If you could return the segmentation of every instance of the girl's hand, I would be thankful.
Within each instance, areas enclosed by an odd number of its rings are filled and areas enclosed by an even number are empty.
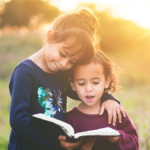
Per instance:
[[[123,122],[122,121],[122,113],[124,117],[126,117],[125,113],[125,109],[120,105],[119,104],[117,101],[113,100],[108,100],[104,102],[103,102],[100,108],[100,115],[102,115],[104,111],[104,109],[107,110],[108,114],[108,122],[110,125],[112,121],[113,126],[115,126],[117,117],[118,116],[119,123]]]
[[[88,139],[83,141],[80,147],[80,150],[91,150],[94,145],[95,141],[96,141],[96,137],[90,137],[92,138],[88,138]]]
[[[64,148],[68,150],[72,150],[80,146],[82,142],[83,138],[74,143],[67,142],[66,140],[66,136],[60,135],[58,139],[60,140],[60,145],[61,143],[62,148]]]
[[[102,137],[107,140],[111,143],[117,143],[118,142],[120,137],[118,136],[114,136],[116,137]]]

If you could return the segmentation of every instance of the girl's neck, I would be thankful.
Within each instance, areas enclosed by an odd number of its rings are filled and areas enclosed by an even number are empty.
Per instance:
[[[44,46],[43,48],[39,50],[35,53],[28,57],[28,59],[31,59],[34,63],[40,67],[41,67],[41,65],[44,59]]]
[[[77,108],[78,110],[86,114],[99,114],[100,110],[100,103],[99,103],[96,105],[92,106],[88,106],[82,102],[77,106]]]
[[[27,58],[30,59],[38,66],[44,71],[48,73],[50,73],[46,64],[45,59],[45,45],[44,47],[29,57]]]

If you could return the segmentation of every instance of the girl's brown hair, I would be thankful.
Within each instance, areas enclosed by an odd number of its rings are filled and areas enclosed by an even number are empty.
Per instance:
[[[84,64],[96,63],[101,64],[103,68],[103,72],[105,76],[105,79],[107,79],[107,77],[110,77],[111,79],[109,86],[103,91],[107,93],[109,91],[113,93],[114,92],[115,92],[121,88],[121,86],[119,84],[120,75],[121,71],[121,68],[117,67],[102,51],[98,50],[97,49],[95,56],[91,59],[89,60],[85,63],[83,63],[84,66]],[[76,67],[76,65],[70,70],[69,75],[72,81],[73,81],[74,67]],[[76,64],[78,65],[82,65],[82,64]],[[89,71],[90,73],[90,70]]]
[[[75,11],[68,13],[66,13],[57,18],[54,22],[52,26],[52,31],[53,29],[54,33],[52,37],[49,37],[47,34],[47,41],[48,43],[52,42],[56,42],[56,43],[65,41],[67,39],[73,37],[75,37],[75,40],[73,44],[72,42],[72,47],[73,47],[80,43],[81,45],[82,43],[82,49],[84,52],[84,54],[82,58],[81,57],[82,62],[85,62],[94,56],[95,52],[94,46],[96,45],[97,41],[96,34],[96,30],[98,26],[98,22],[96,18],[90,10],[83,8],[82,9],[78,9]]]
[[[102,51],[98,50],[97,50],[96,54],[89,62],[89,63],[91,62],[98,63],[102,65],[104,74],[106,79],[108,78],[106,77],[111,77],[111,80],[109,85],[108,88],[105,89],[105,92],[111,91],[112,93],[115,92],[121,88],[121,86],[119,84],[120,75],[121,71],[121,68],[120,68],[113,63]]]

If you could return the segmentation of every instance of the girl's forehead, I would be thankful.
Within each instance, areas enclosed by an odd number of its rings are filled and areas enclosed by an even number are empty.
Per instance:
[[[101,64],[97,63],[96,63],[90,62],[92,63],[84,64],[79,64],[75,65],[73,71],[74,69],[74,73],[85,74],[88,72],[90,74],[95,73],[96,74],[100,74],[98,73],[102,74],[103,72],[103,66]]]
[[[62,42],[62,47],[65,51],[66,52],[67,52],[70,57],[77,55],[83,52],[82,50],[82,46],[81,42],[80,42],[73,38],[70,38]]]

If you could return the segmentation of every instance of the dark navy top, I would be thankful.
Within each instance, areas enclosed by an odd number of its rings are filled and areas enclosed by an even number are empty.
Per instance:
[[[62,149],[60,145],[58,138],[59,134],[58,134],[45,122],[34,122],[28,114],[44,113],[45,115],[59,119],[65,121],[66,106],[66,102],[67,96],[76,99],[78,98],[75,92],[72,91],[68,82],[67,77],[67,72],[63,71],[59,71],[55,74],[50,74],[44,71],[32,61],[30,59],[26,59],[21,62],[15,69],[10,79],[9,87],[11,96],[10,115],[10,120],[11,130],[8,148],[8,150],[54,150],[58,150]],[[116,99],[110,94],[104,94],[103,100],[112,99]]]

